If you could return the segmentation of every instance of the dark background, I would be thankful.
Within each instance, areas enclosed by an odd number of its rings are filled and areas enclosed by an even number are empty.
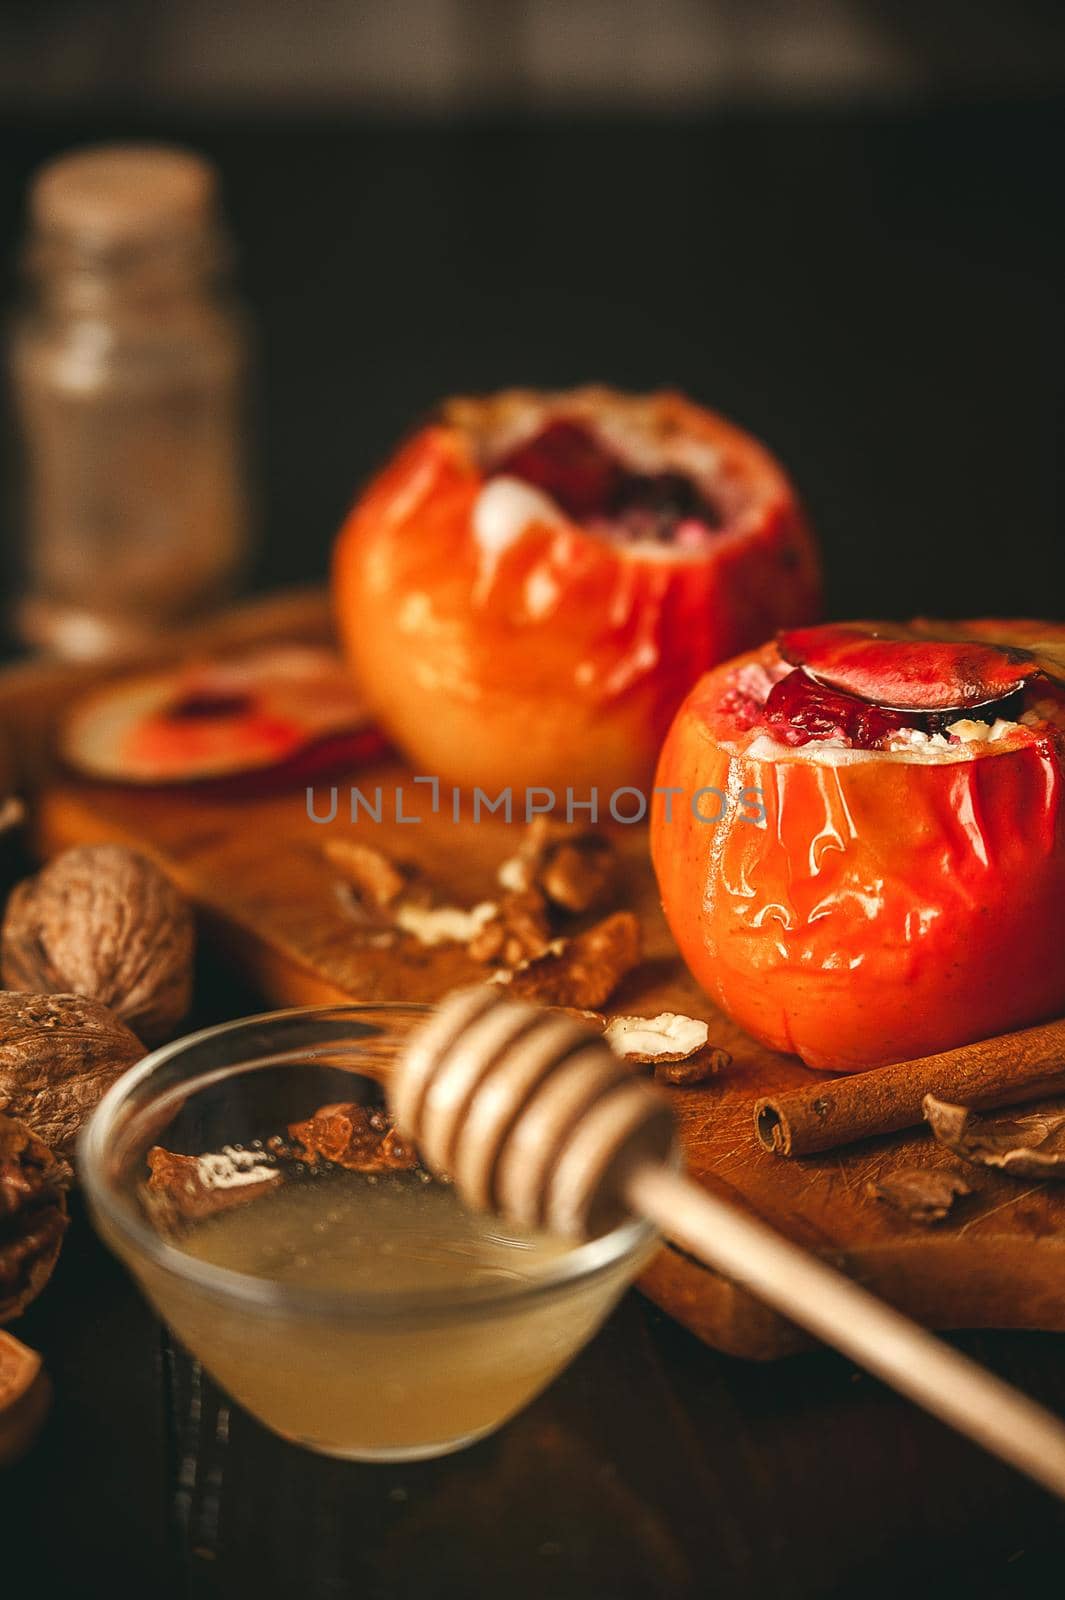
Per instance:
[[[259,327],[257,460],[261,542],[254,578],[261,585],[323,576],[333,533],[358,484],[412,423],[443,394],[520,383],[557,386],[596,378],[636,388],[675,383],[746,425],[775,449],[800,485],[826,552],[831,613],[898,616],[920,613],[1061,615],[1062,406],[1065,395],[1065,213],[1060,196],[1065,99],[906,108],[721,110],[676,122],[630,119],[426,124],[99,115],[67,122],[21,119],[0,144],[0,242],[11,274],[27,176],[46,155],[93,138],[144,133],[184,139],[218,160],[240,255],[239,281]]]
[[[6,6],[0,18],[0,85],[8,108],[0,148],[0,241],[11,304],[26,179],[41,160],[76,143],[145,134],[187,141],[218,161],[240,257],[239,282],[258,325],[257,452],[261,529],[255,583],[321,579],[334,530],[359,481],[441,394],[518,383],[679,384],[763,436],[795,475],[824,543],[833,613],[1061,613],[1065,74],[1060,7],[887,5],[573,4],[260,5],[50,3]],[[160,1338],[150,1315],[79,1216],[54,1283],[17,1329],[46,1355],[58,1392],[52,1419],[33,1456],[0,1483],[0,1593],[23,1594],[280,1595],[615,1600],[653,1596],[864,1597],[1057,1593],[1065,1522],[1048,1499],[827,1353],[760,1368],[715,1355],[632,1295],[597,1342],[541,1401],[499,1436],[450,1461],[396,1470],[339,1466],[298,1453],[235,1413]],[[960,1341],[994,1367],[1065,1411],[1061,1338],[980,1334]],[[258,1007],[202,973],[203,1021]]]

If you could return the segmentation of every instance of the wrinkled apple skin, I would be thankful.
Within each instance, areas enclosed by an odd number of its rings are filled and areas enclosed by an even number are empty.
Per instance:
[[[1052,736],[1004,753],[936,765],[870,759],[839,766],[816,765],[796,752],[784,760],[762,761],[722,749],[717,701],[725,668],[703,677],[680,710],[665,741],[655,782],[693,793],[707,784],[737,796],[747,787],[762,790],[764,827],[743,819],[752,809],[732,803],[715,826],[698,822],[676,796],[669,823],[665,796],[656,796],[652,820],[652,853],[667,919],[687,965],[710,997],[751,1034],[776,1050],[797,1054],[812,1068],[851,1071],[917,1057],[1039,1022],[1065,1012],[1065,824],[1061,746]],[[711,795],[703,804],[709,816],[719,808]]]
[[[571,520],[531,525],[492,563],[475,541],[470,519],[484,480],[463,429],[447,423],[430,425],[414,437],[363,494],[338,537],[333,589],[342,641],[371,708],[421,772],[488,789],[548,785],[563,802],[568,786],[583,794],[595,784],[605,800],[618,785],[647,786],[668,723],[687,689],[707,666],[754,644],[777,626],[817,615],[820,586],[812,540],[788,481],[767,452],[739,430],[674,395],[660,395],[647,402],[678,428],[689,429],[719,447],[729,481],[750,483],[749,503],[738,526],[721,533],[702,554],[653,560],[585,531]]]

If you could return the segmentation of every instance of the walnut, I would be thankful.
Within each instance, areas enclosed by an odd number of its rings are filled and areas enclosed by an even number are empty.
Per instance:
[[[297,1159],[314,1166],[320,1158],[347,1170],[368,1173],[396,1170],[412,1170],[418,1166],[418,1157],[412,1146],[398,1134],[387,1112],[379,1108],[369,1108],[357,1103],[338,1103],[322,1106],[310,1119],[289,1125],[288,1133],[298,1146],[293,1153]]]
[[[159,1145],[148,1151],[147,1160],[150,1176],[142,1191],[145,1206],[157,1225],[171,1231],[246,1204],[275,1189],[282,1181],[282,1174],[263,1154],[230,1146],[217,1153],[198,1157],[169,1151]]]
[[[2,928],[2,971],[5,988],[35,993],[74,993],[106,1004],[149,1045],[171,1036],[187,1012],[191,1000],[194,933],[191,909],[176,888],[148,859],[119,845],[98,845],[66,851],[12,893]]]
[[[110,1085],[145,1053],[141,1042],[112,1012],[98,1002],[75,995],[32,995],[0,990],[0,1108],[25,1120],[58,1155],[70,1157],[79,1128]]]
[[[70,1170],[31,1129],[11,1116],[0,1115],[0,1325],[14,1319],[40,1293],[54,1269],[67,1225],[66,1189]]]
[[[637,917],[631,912],[616,912],[572,939],[555,941],[545,954],[509,972],[497,973],[497,981],[507,982],[515,998],[529,999],[551,1006],[584,1009],[599,1007],[609,998],[624,977],[641,960],[641,932]]]
[[[51,1396],[51,1387],[39,1355],[8,1333],[0,1333],[0,1468],[10,1466],[26,1452],[40,1428],[47,1413]]]
[[[551,902],[572,913],[584,912],[605,901],[615,880],[617,864],[615,851],[609,840],[594,831],[554,821],[546,816],[537,816],[531,821],[516,854],[503,863],[497,874],[501,885],[514,893],[539,887]]]
[[[531,889],[521,892],[508,893],[501,897],[496,916],[484,926],[468,946],[468,954],[476,961],[498,963],[512,968],[524,961],[537,958],[547,951],[551,942],[545,897],[537,890]]]

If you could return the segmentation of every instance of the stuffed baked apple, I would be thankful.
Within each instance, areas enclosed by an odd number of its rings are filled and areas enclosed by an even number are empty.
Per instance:
[[[566,789],[647,784],[668,723],[692,681],[708,666],[760,641],[776,627],[812,619],[818,604],[818,577],[812,542],[792,488],[772,456],[739,428],[671,393],[636,399],[602,388],[552,395],[515,391],[484,399],[454,400],[403,448],[358,501],[337,541],[334,590],[341,633],[360,686],[388,730],[425,772],[493,788],[546,785],[563,798]]]
[[[681,708],[665,742],[656,779],[652,850],[667,919],[692,972],[713,999],[755,1037],[816,1067],[846,1071],[908,1059],[1037,1022],[1065,1012],[1065,814],[1062,801],[1065,739],[1065,627],[1040,622],[853,624],[799,629],[702,677]]]

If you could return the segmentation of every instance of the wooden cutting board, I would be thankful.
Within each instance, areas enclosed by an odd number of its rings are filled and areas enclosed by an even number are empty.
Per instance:
[[[327,815],[330,786],[339,787],[337,820],[323,825],[310,820],[304,791],[222,798],[197,790],[145,792],[83,781],[63,772],[51,753],[50,731],[65,706],[87,683],[84,671],[29,666],[0,675],[0,720],[34,786],[30,840],[43,858],[72,845],[109,840],[133,844],[155,856],[200,908],[204,937],[256,983],[269,1003],[304,1004],[338,999],[432,1001],[454,986],[485,975],[458,946],[423,948],[405,938],[394,950],[367,946],[324,845],[327,840],[361,836],[391,855],[420,864],[457,904],[470,905],[495,893],[495,869],[513,850],[521,827],[494,818],[453,823],[447,805],[433,816],[428,790],[411,788],[409,774],[395,761],[317,781],[319,815]],[[923,1135],[890,1137],[820,1157],[788,1161],[763,1152],[753,1135],[752,1106],[759,1094],[812,1081],[798,1061],[769,1052],[733,1027],[698,991],[679,960],[661,915],[642,828],[629,826],[614,833],[624,862],[625,902],[639,912],[648,958],[613,997],[608,1011],[650,1014],[670,1009],[708,1019],[712,1038],[733,1052],[733,1068],[706,1087],[672,1091],[689,1171],[699,1182],[759,1215],[930,1326],[1065,1329],[1065,1189],[964,1167],[973,1192],[959,1201],[950,1220],[932,1229],[913,1224],[867,1196],[868,1182],[913,1165],[963,1167]],[[649,1267],[641,1286],[654,1301],[708,1342],[730,1353],[768,1359],[800,1347],[806,1338],[744,1292],[670,1246]],[[324,599],[315,593],[253,604],[194,637],[198,649],[268,638],[324,638],[329,630]],[[382,821],[347,820],[350,784],[369,796],[382,789]],[[395,820],[394,790],[406,783],[406,812],[423,818],[415,825]]]

